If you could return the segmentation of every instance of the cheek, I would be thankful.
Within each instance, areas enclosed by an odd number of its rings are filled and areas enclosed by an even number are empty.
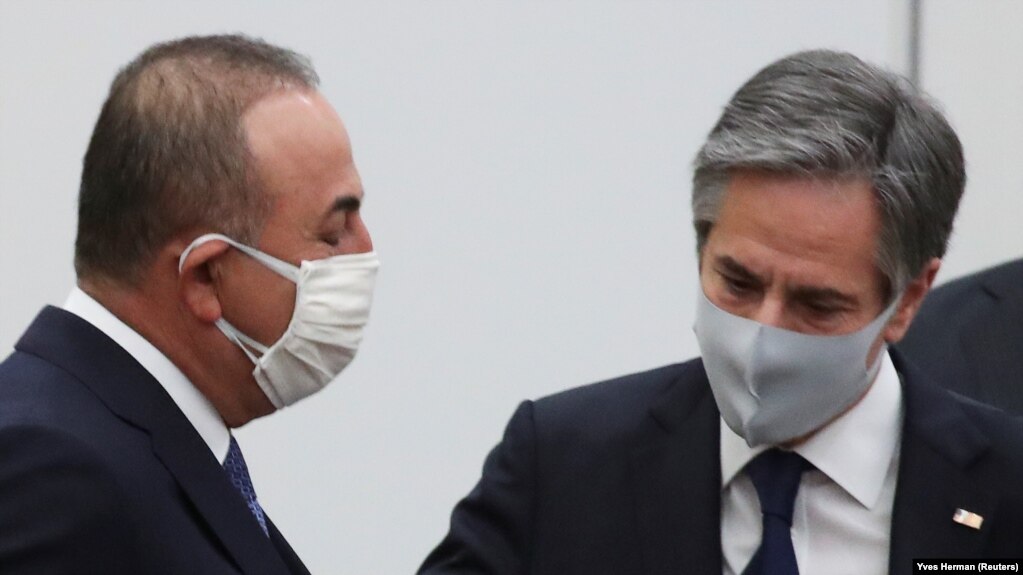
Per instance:
[[[772,323],[772,319],[758,317],[760,309],[765,305],[763,294],[753,291],[742,293],[735,293],[723,276],[713,271],[709,271],[700,278],[700,285],[707,299],[719,308],[732,314],[749,319],[754,319],[763,323]]]
[[[724,286],[719,277],[714,277],[717,275],[709,272],[700,275],[700,287],[707,299],[719,308],[737,315],[740,310],[736,309],[736,303],[729,298]]]
[[[268,286],[263,295],[261,304],[265,310],[263,317],[265,325],[261,327],[268,341],[272,343],[281,337],[289,325],[294,312],[296,291],[296,285],[285,279],[275,275],[273,286]]]
[[[699,285],[703,292],[710,301],[723,308],[727,305],[723,299],[727,294],[726,288],[723,277],[713,269],[710,265],[706,264],[701,260],[698,267],[699,277],[698,276]]]
[[[229,283],[225,281],[225,288],[221,297],[225,318],[244,333],[268,346],[277,341],[287,328],[294,310],[295,284],[267,269],[260,267],[235,276]]]

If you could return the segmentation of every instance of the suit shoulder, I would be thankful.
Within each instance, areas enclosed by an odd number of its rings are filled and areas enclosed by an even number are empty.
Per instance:
[[[56,365],[48,361],[30,353],[22,351],[13,351],[0,365],[0,392],[5,398],[38,397],[68,393],[69,384],[77,388],[82,386],[74,385],[78,381],[75,376]]]
[[[111,460],[122,459],[140,451],[148,451],[148,437],[145,432],[114,414],[98,395],[79,379],[55,365],[28,353],[15,352],[0,365],[0,434],[13,430],[20,433],[27,429],[34,429],[38,433],[50,432],[49,440],[74,438]]]
[[[1010,283],[1018,286],[1023,280],[1023,258],[1014,260],[997,265],[978,272],[972,276],[967,276],[967,278],[974,277],[980,280],[988,283],[997,284]]]
[[[35,471],[44,473],[51,468],[75,469],[88,472],[92,477],[113,476],[106,472],[105,460],[94,447],[73,433],[55,426],[39,423],[15,422],[0,426],[0,459],[3,463],[0,467],[0,476],[6,479],[23,473],[30,474]]]
[[[702,363],[698,358],[684,363],[673,364],[646,371],[626,375],[570,389],[536,400],[533,406],[533,416],[538,429],[588,431],[612,434],[624,428],[631,428],[642,418],[646,417],[657,400],[675,385],[684,385],[689,381],[698,379],[703,375]]]
[[[1006,283],[1006,276],[1023,275],[1023,259],[951,280],[932,290],[925,298],[905,337],[896,345],[922,364],[940,360],[944,363],[949,357],[953,357],[958,348],[960,331],[964,326],[992,312],[997,304],[997,299],[990,290],[995,286],[1011,285]],[[1023,276],[1018,282],[1023,285]]]
[[[53,420],[61,415],[49,412],[62,410],[88,413],[94,409],[106,411],[100,399],[72,374],[45,360],[26,352],[14,351],[0,366],[0,425],[13,421],[40,419]]]
[[[949,322],[950,316],[959,317],[967,317],[975,313],[976,308],[990,298],[981,288],[983,280],[983,272],[953,280],[934,289],[926,296],[916,320],[917,323],[932,323],[936,325]]]
[[[987,299],[991,297],[984,288],[993,288],[997,289],[1003,286],[1010,286],[1017,287],[1023,283],[1023,258],[1021,258],[978,271],[962,277],[957,278],[935,288],[926,298],[922,311],[933,308],[964,313],[971,311],[971,301],[977,299]]]
[[[645,403],[654,398],[675,382],[681,379],[698,364],[700,360],[692,360],[688,362],[668,365],[646,371],[629,374],[565,390],[536,400],[535,404],[542,409],[567,409],[578,408],[587,409],[610,403],[621,407],[621,403]]]

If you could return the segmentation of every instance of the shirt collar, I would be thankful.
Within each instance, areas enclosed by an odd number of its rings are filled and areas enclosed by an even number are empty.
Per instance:
[[[217,411],[209,401],[176,366],[160,351],[147,340],[94,299],[79,288],[74,287],[62,308],[87,321],[102,332],[125,350],[157,380],[196,430],[219,461],[224,462],[229,448],[230,432]]]
[[[884,352],[881,367],[875,380],[866,394],[854,407],[821,429],[794,449],[866,508],[872,508],[878,502],[889,467],[897,454],[901,432],[902,408],[902,392],[898,374],[888,353]],[[722,488],[726,487],[750,460],[770,446],[759,446],[751,449],[722,419],[720,424],[721,446]]]

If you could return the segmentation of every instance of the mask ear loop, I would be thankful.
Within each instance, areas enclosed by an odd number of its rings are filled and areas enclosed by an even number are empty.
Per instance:
[[[179,275],[183,268],[184,262],[193,249],[210,241],[222,241],[252,257],[271,270],[296,284],[298,280],[299,269],[291,264],[234,240],[224,235],[216,233],[209,233],[196,238],[183,252],[179,258]],[[258,365],[260,357],[266,354],[269,348],[238,330],[225,319],[221,317],[216,320],[215,324],[223,334],[240,348],[254,364]],[[255,355],[253,351],[258,352],[259,356]]]
[[[248,336],[238,330],[222,317],[216,320],[215,324],[222,332],[227,337],[241,349],[253,363],[258,365],[260,357],[266,354],[269,348]],[[255,355],[251,349],[259,353],[259,356]]]
[[[884,330],[884,328],[895,314],[898,308],[898,304],[901,302],[902,294],[898,294],[891,302],[886,309],[883,310],[879,317],[874,320],[874,323],[880,323],[879,332]],[[889,346],[887,341],[882,340],[877,356],[873,364],[868,370],[868,376],[872,381],[880,371],[884,354],[888,351]]]
[[[236,241],[224,235],[216,233],[210,233],[198,237],[185,249],[179,258],[179,274],[183,268],[184,261],[193,249],[206,242],[217,240],[224,242],[252,257],[271,270],[294,283],[298,283],[299,268],[291,264],[249,246]]]

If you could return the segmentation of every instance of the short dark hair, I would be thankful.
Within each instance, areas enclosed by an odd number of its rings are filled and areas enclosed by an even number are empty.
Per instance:
[[[871,181],[882,221],[876,259],[891,292],[899,290],[934,257],[943,257],[965,183],[965,169],[961,143],[942,113],[905,79],[865,62],[848,53],[820,50],[797,53],[766,66],[735,93],[694,161],[692,203],[698,248],[701,252],[719,211],[724,191],[734,171],[747,169],[764,170],[784,175],[840,178],[861,177]]]
[[[290,89],[316,89],[319,80],[308,59],[291,51],[240,34],[182,38],[150,47],[117,73],[101,111],[84,158],[79,198],[79,215],[74,265],[79,278],[99,278],[136,286],[157,252],[176,232],[193,227],[219,231],[246,243],[256,241],[271,204],[256,176],[241,119],[247,108],[270,93]]]

